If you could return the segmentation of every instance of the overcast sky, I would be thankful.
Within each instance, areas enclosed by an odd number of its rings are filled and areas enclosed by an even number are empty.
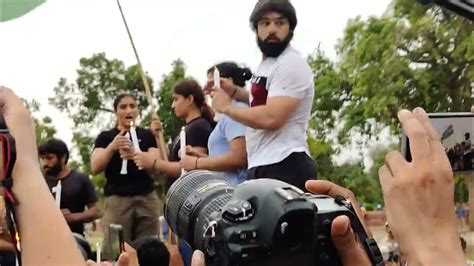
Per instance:
[[[29,99],[36,98],[41,104],[42,113],[52,117],[58,132],[57,136],[69,143],[72,137],[71,128],[72,124],[66,116],[47,104],[47,98],[54,95],[53,89],[61,76],[73,81],[80,57],[89,57],[94,53],[105,52],[108,58],[116,58],[124,61],[129,66],[136,63],[134,55],[115,0],[48,0],[44,4],[21,18],[0,24],[0,84],[10,87],[20,96]],[[170,71],[172,61],[180,57],[187,66],[187,73],[203,82],[207,68],[217,62],[224,60],[233,60],[255,69],[261,57],[255,41],[255,34],[250,30],[248,18],[256,0],[122,0],[121,3],[144,68],[157,84],[162,75]],[[348,20],[359,15],[365,18],[372,15],[379,16],[386,10],[390,0],[329,0],[325,1],[305,0],[292,0],[297,11],[298,23],[292,45],[304,55],[309,55],[320,45],[321,49],[333,59],[336,55],[334,47],[338,39],[342,37],[343,30]]]

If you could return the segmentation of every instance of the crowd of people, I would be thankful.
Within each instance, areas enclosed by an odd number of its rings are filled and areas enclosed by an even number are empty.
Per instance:
[[[68,167],[69,151],[63,141],[56,139],[47,140],[37,148],[33,120],[21,100],[8,88],[0,87],[0,104],[5,121],[17,144],[17,161],[12,175],[14,180],[13,191],[19,202],[15,207],[21,241],[22,260],[25,265],[86,265],[71,232],[83,235],[84,223],[93,221],[101,215],[104,234],[103,259],[111,260],[108,224],[122,224],[125,249],[118,259],[118,265],[182,265],[205,266],[204,254],[200,250],[193,251],[189,245],[181,240],[177,243],[160,239],[160,227],[166,234],[165,239],[172,238],[165,221],[160,223],[158,211],[159,201],[154,189],[152,176],[160,172],[166,176],[166,191],[186,171],[205,169],[227,176],[234,186],[251,179],[270,178],[281,180],[311,193],[345,197],[352,202],[359,217],[361,213],[355,195],[349,190],[330,182],[316,179],[316,164],[310,156],[306,136],[314,95],[314,78],[308,63],[290,44],[297,24],[296,10],[288,0],[259,0],[249,19],[262,55],[262,60],[255,73],[232,62],[223,62],[209,68],[207,84],[202,87],[195,80],[186,79],[173,86],[172,107],[175,115],[185,122],[184,132],[187,146],[183,149],[180,144],[182,134],[177,135],[171,145],[169,159],[163,157],[162,150],[169,150],[158,141],[162,128],[159,119],[153,120],[149,129],[135,126],[139,111],[136,97],[129,93],[118,95],[113,104],[116,123],[114,127],[103,131],[96,138],[91,158],[91,171],[105,174],[104,207],[100,210],[94,188],[87,176]],[[456,217],[454,211],[454,181],[450,163],[440,139],[422,108],[401,111],[397,115],[409,139],[413,161],[408,163],[398,151],[390,151],[378,174],[383,192],[390,242],[396,242],[403,258],[395,258],[411,265],[464,265],[464,256],[456,229]],[[368,256],[353,234],[348,217],[340,215],[332,221],[331,236],[343,265],[371,265]],[[206,104],[205,93],[212,96],[212,108]],[[220,83],[213,79],[216,68],[220,74]],[[250,94],[245,87],[250,80]],[[90,259],[87,265],[98,265]]]
[[[473,163],[472,148],[472,144],[469,131],[464,134],[464,139],[461,143],[457,143],[452,147],[446,150],[447,155],[450,162],[454,171],[463,171],[472,170],[474,162]]]

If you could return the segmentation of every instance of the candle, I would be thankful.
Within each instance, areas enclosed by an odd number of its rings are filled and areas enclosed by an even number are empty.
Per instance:
[[[214,80],[214,86],[219,89],[221,88],[220,83],[220,73],[216,65],[214,68],[213,78]]]
[[[101,262],[101,246],[99,242],[97,242],[96,245],[96,262],[99,263]]]
[[[137,152],[141,151],[139,145],[139,143],[135,127],[133,124],[133,122],[131,122],[130,132],[133,146],[135,150],[135,152]]]
[[[121,169],[120,174],[125,175],[129,172],[127,172],[128,160],[124,159],[122,161],[122,165]],[[126,138],[130,138],[130,134],[127,132],[125,135]]]
[[[186,154],[186,134],[184,125],[181,129],[180,136],[180,158],[183,159]],[[181,171],[181,175],[184,175],[186,172],[183,168]]]
[[[61,184],[61,180],[58,180],[57,186],[56,187],[55,200],[58,207],[59,208],[60,208],[61,196],[61,192],[62,188]]]

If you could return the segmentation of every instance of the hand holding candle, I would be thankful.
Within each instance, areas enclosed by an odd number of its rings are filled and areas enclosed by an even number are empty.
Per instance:
[[[221,89],[220,82],[220,73],[216,65],[214,68],[213,78],[214,84],[214,85],[217,89]]]
[[[59,208],[60,208],[61,198],[61,191],[62,189],[61,180],[58,180],[58,182],[56,188],[55,198],[56,204],[58,207]]]
[[[124,175],[128,174],[127,173],[128,160],[124,159],[123,158],[122,163],[120,174]],[[130,138],[130,134],[127,132],[125,135],[125,137]]]
[[[132,121],[130,124],[130,133],[132,141],[132,142],[135,152],[139,152],[141,151],[139,145],[138,137],[137,136],[136,129]]]
[[[133,123],[133,121],[131,121],[130,124],[130,133],[132,141],[132,142],[134,149],[135,152],[141,152],[137,135],[135,127]],[[139,170],[141,170],[144,168],[140,167],[139,166]]]
[[[181,129],[180,136],[180,158],[183,159],[186,154],[186,134],[184,125]],[[187,172],[183,169],[181,169],[181,175],[183,175]]]

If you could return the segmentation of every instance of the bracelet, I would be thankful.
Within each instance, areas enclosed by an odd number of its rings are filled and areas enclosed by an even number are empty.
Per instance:
[[[234,87],[234,91],[231,96],[232,99],[235,95],[237,91],[237,87],[235,85]]]
[[[198,163],[199,157],[196,157],[195,165],[195,169],[198,169]]]
[[[155,157],[152,167],[152,170],[155,170],[155,167],[157,160]]]

